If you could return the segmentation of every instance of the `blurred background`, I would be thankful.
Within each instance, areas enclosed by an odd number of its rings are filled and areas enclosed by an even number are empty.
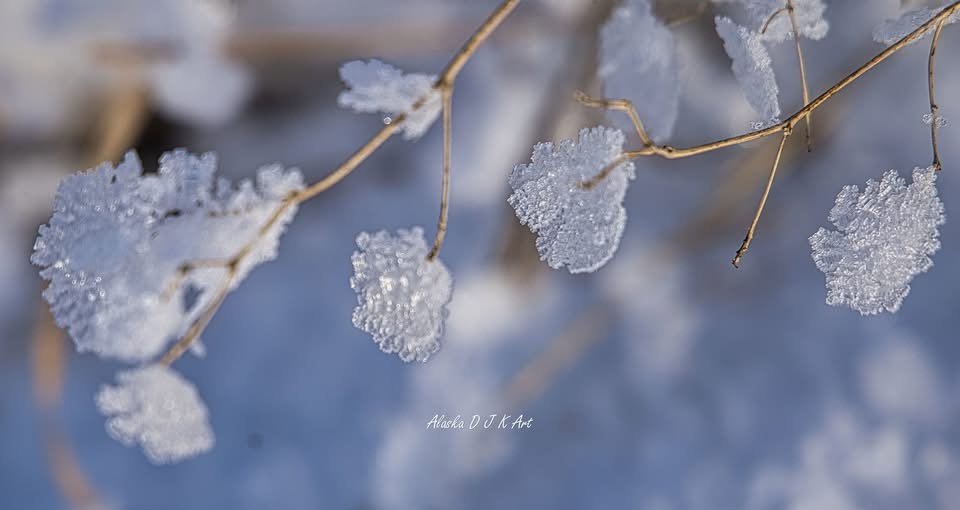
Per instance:
[[[649,510],[869,510],[960,509],[960,346],[957,341],[960,295],[960,151],[960,32],[949,26],[942,35],[937,80],[942,115],[955,122],[942,131],[940,190],[948,216],[933,270],[917,278],[899,314],[870,317],[825,305],[824,279],[810,258],[807,237],[822,226],[841,186],[930,164],[925,42],[909,47],[839,95],[814,115],[814,152],[793,137],[754,242],[739,271],[729,265],[753,212],[777,144],[773,139],[681,161],[641,160],[627,197],[628,229],[615,260],[595,274],[572,276],[539,263],[531,235],[506,206],[508,172],[528,159],[534,142],[574,137],[579,128],[610,122],[571,100],[575,88],[597,93],[596,35],[614,0],[526,0],[473,58],[455,86],[450,229],[441,256],[457,281],[441,351],[426,364],[403,364],[351,325],[350,257],[357,232],[435,225],[440,189],[440,128],[434,127],[418,144],[393,139],[342,183],[303,206],[281,243],[279,260],[258,268],[227,300],[203,336],[206,356],[188,356],[176,365],[206,400],[217,442],[212,452],[172,466],[153,466],[140,451],[110,440],[92,396],[124,366],[78,353],[53,325],[39,296],[42,283],[28,260],[37,226],[48,218],[59,179],[135,147],[150,170],[162,150],[217,151],[221,174],[236,181],[275,161],[300,168],[311,182],[323,176],[376,131],[381,119],[337,109],[338,65],[351,59],[378,57],[408,71],[436,73],[497,2],[482,0],[1,0],[0,16],[0,506],[13,509],[339,509],[630,508]],[[673,145],[684,146],[742,133],[753,120],[712,23],[719,12],[744,18],[733,5],[660,0],[656,12],[673,23],[680,48],[683,97]],[[898,14],[900,0],[829,1],[830,34],[821,42],[804,41],[812,93],[824,90],[882,49],[870,39],[873,25]],[[529,430],[427,430],[435,414],[471,416],[497,413],[534,418]],[[795,56],[787,43],[772,50],[786,113],[801,106]]]

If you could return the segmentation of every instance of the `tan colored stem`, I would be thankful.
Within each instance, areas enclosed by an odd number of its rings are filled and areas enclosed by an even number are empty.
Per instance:
[[[442,136],[443,140],[442,157],[442,170],[441,203],[436,233],[434,239],[432,248],[427,256],[427,260],[431,261],[435,259],[438,254],[447,229],[448,213],[449,182],[450,174],[452,142],[451,137],[451,128],[452,90],[446,88],[442,95],[443,100],[442,115]]]
[[[935,87],[934,70],[936,50],[939,39],[945,22],[941,21],[937,26],[932,40],[928,60],[928,88],[931,118],[931,139],[933,155],[933,166],[938,172],[942,167],[938,147],[937,136],[939,109],[935,99]]]
[[[752,240],[755,234],[757,225],[761,216],[773,184],[776,173],[779,166],[786,142],[790,135],[790,131],[788,130],[783,132],[775,158],[764,189],[753,218],[745,237],[740,247],[732,260],[732,264],[738,268],[743,256],[747,251]]]
[[[809,103],[809,96],[806,72],[805,61],[800,41],[800,36],[796,19],[795,10],[793,4],[793,0],[787,0],[787,9],[793,33],[796,53],[798,59],[803,101],[805,105]],[[812,151],[812,113],[805,116],[805,134],[808,151]]]
[[[164,353],[159,362],[168,365],[180,357],[203,330],[224,299],[230,288],[239,263],[274,226],[286,210],[314,197],[335,185],[352,172],[398,130],[408,118],[402,114],[395,117],[355,151],[342,163],[325,177],[300,191],[292,194],[283,200],[258,230],[257,234],[245,244],[235,254],[220,261],[212,261],[215,268],[221,261],[226,272],[224,282],[198,319],[191,325],[186,334]],[[455,80],[465,64],[480,46],[515,8],[520,0],[504,0],[468,39],[441,72],[432,90],[414,103],[411,110],[416,111],[425,105],[435,93],[439,92],[444,100],[444,116],[445,130],[449,131],[449,103]],[[195,261],[182,264],[174,278],[181,282],[185,275],[197,267]],[[441,218],[442,228],[445,232],[447,200],[442,197]],[[445,143],[445,174],[449,173],[449,144]],[[443,235],[438,228],[438,239],[442,240]],[[439,250],[439,244],[435,240],[435,250]]]

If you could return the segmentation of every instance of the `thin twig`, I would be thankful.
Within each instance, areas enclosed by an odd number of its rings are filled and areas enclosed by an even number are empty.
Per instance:
[[[805,64],[795,12],[793,4],[793,0],[787,0],[787,10],[793,33],[794,42],[799,65],[799,71],[801,83],[803,104],[809,104],[809,97],[807,80]],[[808,114],[805,118],[805,134],[808,152],[812,152],[812,114]]]
[[[159,362],[169,365],[179,357],[200,334],[224,299],[231,286],[240,262],[273,227],[289,207],[296,206],[320,194],[338,183],[354,170],[394,134],[407,121],[407,115],[401,114],[394,118],[325,177],[305,188],[286,197],[261,226],[256,234],[233,255],[225,258],[227,273],[220,288],[196,321],[191,325],[186,334],[164,353]],[[469,38],[441,72],[432,89],[413,104],[411,110],[416,111],[423,107],[438,91],[446,102],[452,94],[454,82],[466,63],[480,46],[515,8],[521,0],[503,0],[498,6]],[[191,261],[182,265],[174,277],[182,282],[182,278],[196,267]],[[449,113],[450,108],[443,108]]]
[[[781,160],[785,144],[790,135],[790,130],[785,130],[779,144],[777,152],[763,192],[751,223],[748,229],[745,237],[741,245],[732,261],[733,265],[738,268],[743,256],[749,248],[749,246],[755,234],[756,228],[768,197],[778,168]]]
[[[231,266],[228,270],[210,303],[207,307],[194,321],[188,328],[185,334],[172,346],[167,350],[158,362],[168,366],[174,361],[181,356],[198,337],[205,328],[221,305],[230,289],[232,281],[235,275],[235,267]]]
[[[428,261],[434,260],[438,254],[447,228],[448,212],[449,183],[451,160],[451,126],[452,90],[448,88],[442,92],[442,145],[442,171],[441,204],[436,233],[431,250],[427,256]]]
[[[937,26],[932,39],[928,60],[928,87],[930,107],[931,123],[931,136],[933,155],[933,166],[938,172],[942,167],[938,149],[937,136],[939,109],[935,99],[934,74],[934,69],[936,50],[940,35],[945,23],[943,20]]]
[[[787,11],[788,7],[785,6],[776,10],[772,13],[770,15],[765,21],[760,31],[761,34],[765,34],[769,28],[772,21],[778,16],[783,13]]]
[[[626,113],[629,117],[637,135],[645,147],[649,147],[654,145],[654,143],[647,133],[632,102],[625,99],[606,99],[593,97],[579,90],[574,93],[575,100],[588,107],[603,108],[622,111]]]

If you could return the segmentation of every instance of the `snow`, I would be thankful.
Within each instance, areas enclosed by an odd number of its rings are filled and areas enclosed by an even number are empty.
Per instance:
[[[760,32],[764,25],[770,20],[766,30],[760,36],[764,41],[781,42],[794,39],[793,30],[791,21],[787,12],[783,10],[786,6],[786,0],[739,0],[746,5],[752,17],[758,32]],[[823,0],[793,0],[794,15],[800,36],[815,40],[823,39],[829,31],[829,24],[825,19],[826,5]],[[780,11],[775,17],[771,18],[776,11]]]
[[[164,365],[152,365],[118,373],[116,386],[103,385],[96,397],[97,408],[107,417],[106,429],[111,437],[127,446],[139,444],[150,461],[156,464],[174,463],[210,450],[214,443],[214,436],[209,424],[206,406],[200,398],[194,385],[184,379],[175,371]]]
[[[615,99],[626,99],[632,102],[648,134],[654,141],[662,143],[671,136],[678,116],[681,87],[676,43],[672,32],[653,14],[648,0],[628,0],[617,7],[603,26],[600,35],[600,49],[598,75],[603,82],[604,97]],[[633,132],[633,127],[627,116],[620,112],[611,111],[608,115],[615,125],[626,131]]]
[[[421,227],[408,230],[400,229],[395,236],[385,231],[370,234],[365,232],[359,234],[356,241],[359,250],[352,255],[354,274],[349,283],[357,294],[358,304],[353,313],[353,325],[371,335],[384,353],[397,353],[404,362],[416,361],[425,362],[438,351],[447,315],[447,307],[452,295],[452,276],[440,260],[427,261],[428,248]]]
[[[863,193],[855,186],[845,186],[837,197],[829,218],[837,230],[821,229],[809,238],[817,268],[826,274],[827,303],[831,305],[847,305],[865,315],[872,315],[883,311],[896,312],[910,289],[910,283],[915,276],[930,269],[933,263],[930,257],[940,249],[939,228],[945,221],[943,204],[937,196],[935,167],[916,168],[913,173],[913,183],[908,186],[895,170],[886,171],[880,182],[869,180]]]
[[[555,270],[565,266],[572,273],[594,272],[607,263],[617,250],[626,222],[626,211],[622,204],[629,182],[634,176],[634,164],[630,162],[620,164],[596,186],[586,190],[580,185],[596,175],[621,154],[624,136],[620,130],[606,127],[581,129],[578,141],[565,140],[555,146],[551,141],[535,145],[530,163],[517,165],[509,177],[509,184],[513,191],[508,200],[520,221],[538,235],[536,244],[542,260]]]
[[[268,165],[259,171],[257,189],[247,180],[234,190],[226,180],[213,184],[217,163],[213,153],[197,157],[180,150],[163,154],[158,175],[144,175],[137,155],[129,152],[117,167],[107,163],[89,171],[68,177],[59,186],[50,223],[40,228],[32,259],[50,285],[44,293],[59,326],[66,328],[79,350],[127,361],[142,361],[157,355],[171,340],[180,336],[210,301],[224,274],[224,268],[203,268],[190,272],[178,283],[174,277],[179,266],[191,260],[228,258],[239,251],[278,207],[283,196],[303,186],[299,172]],[[232,286],[236,286],[255,265],[274,258],[279,237],[297,209],[291,205],[238,265]],[[195,304],[189,307],[185,297],[191,290],[200,292]]]
[[[730,18],[718,16],[715,21],[718,34],[724,42],[724,48],[731,59],[733,72],[741,86],[748,102],[761,117],[763,123],[773,123],[780,115],[781,111],[778,98],[779,90],[773,70],[771,58],[766,48],[758,35],[735,23]]]
[[[873,31],[873,40],[887,46],[892,45],[918,28],[922,25],[936,16],[943,9],[919,8],[919,9],[903,11],[898,17],[884,21],[875,27]],[[944,24],[948,25],[960,21],[960,13],[949,16]],[[932,33],[929,28],[924,34],[912,40],[911,44]]]
[[[340,75],[348,89],[339,94],[338,101],[341,107],[350,109],[359,113],[380,113],[386,115],[384,122],[389,123],[391,118],[405,113],[406,118],[401,129],[406,140],[414,140],[420,138],[436,120],[442,108],[440,93],[433,88],[436,76],[417,73],[406,74],[395,68],[378,60],[373,59],[366,61],[349,61],[340,68]],[[426,98],[424,104],[414,110],[414,106],[420,98]]]

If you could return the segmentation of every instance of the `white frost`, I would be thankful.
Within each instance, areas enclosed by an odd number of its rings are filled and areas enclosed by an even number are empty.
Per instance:
[[[118,386],[103,385],[95,398],[99,410],[107,417],[106,428],[111,437],[127,446],[139,444],[150,461],[156,464],[174,463],[210,450],[214,443],[214,437],[208,421],[207,409],[193,385],[167,366],[163,365],[153,365],[133,370],[121,372],[117,375]]]
[[[676,43],[672,32],[659,20],[655,17],[647,0],[628,0],[616,9],[603,27],[600,36],[600,60],[598,73],[604,84],[604,95],[609,98],[628,99],[633,103],[648,133],[654,141],[663,142],[671,135],[678,115],[680,92],[679,70]],[[619,112],[611,112],[610,116],[617,126],[625,130],[633,130],[632,125],[627,117]]]
[[[93,170],[67,177],[60,185],[54,203],[54,212],[48,225],[41,226],[32,258],[50,284],[44,293],[58,324],[69,332],[79,351],[91,351],[101,356],[135,362],[155,357],[169,341],[182,335],[213,297],[225,274],[224,268],[197,268],[171,288],[178,267],[188,261],[229,258],[250,241],[287,194],[302,187],[301,173],[272,165],[259,170],[256,185],[246,180],[235,190],[226,179],[213,184],[217,158],[212,154],[197,157],[180,150],[162,155],[158,174],[143,175],[138,157],[130,152],[116,168],[108,162]],[[254,266],[274,258],[282,230],[297,209],[289,205],[272,227],[240,262],[232,285],[236,286]]]
[[[827,303],[831,305],[845,304],[865,315],[877,314],[883,311],[896,312],[910,289],[909,283],[915,276],[928,270],[933,264],[930,258],[940,247],[938,227],[945,222],[943,206],[937,195],[935,169],[931,167],[924,169],[916,168],[913,173],[913,183],[908,186],[895,170],[886,171],[880,182],[869,180],[862,194],[856,186],[846,186],[839,194],[828,218],[838,230],[821,229],[810,237],[813,258],[818,268],[826,274]]]
[[[766,24],[766,30],[759,35],[763,40],[773,42],[781,42],[794,39],[793,28],[789,14],[785,9],[787,0],[741,0],[748,8],[759,33]],[[823,0],[793,0],[794,17],[799,35],[814,40],[819,40],[825,37],[829,30],[829,24],[824,17],[826,6]]]
[[[391,117],[403,114],[407,116],[401,128],[405,140],[414,140],[420,138],[436,120],[442,108],[440,93],[432,88],[437,76],[415,73],[407,74],[389,65],[377,60],[372,59],[368,61],[351,61],[343,65],[340,70],[340,76],[348,88],[339,95],[338,102],[340,106],[361,113],[380,113]],[[427,97],[426,101],[417,109],[412,108],[421,97]]]
[[[440,349],[439,339],[442,335],[448,306],[452,296],[452,277],[443,263],[436,259],[427,262],[428,247],[421,228],[416,227],[410,230],[400,229],[395,237],[384,230],[374,234],[363,232],[357,236],[358,251],[351,257],[355,275],[350,280],[351,287],[358,295],[358,304],[353,313],[353,322],[355,326],[371,335],[382,351],[389,353],[397,353],[404,362],[417,361],[425,362]]]
[[[901,13],[899,17],[885,21],[875,27],[873,31],[873,40],[887,46],[891,45],[905,37],[936,16],[942,9],[921,8]],[[946,25],[960,21],[960,12],[947,18]],[[930,33],[929,28],[922,36],[912,39],[911,44],[918,41]]]
[[[530,164],[516,165],[508,181],[513,191],[508,200],[520,221],[538,235],[536,245],[542,259],[555,269],[565,266],[572,273],[592,272],[598,269],[611,259],[619,244],[626,222],[626,212],[622,204],[629,182],[634,176],[634,166],[632,162],[620,164],[595,186],[589,189],[582,188],[580,184],[589,180],[621,155],[624,136],[619,129],[596,127],[591,129],[582,129],[579,134],[579,141],[565,140],[556,146],[550,142],[540,143],[535,146]]]
[[[731,19],[724,17],[716,17],[716,29],[724,44],[724,48],[732,60],[732,67],[735,77],[741,85],[748,103],[761,115],[764,123],[774,122],[780,115],[781,111],[778,98],[779,90],[771,63],[771,58],[766,48],[757,34],[735,23]]]

